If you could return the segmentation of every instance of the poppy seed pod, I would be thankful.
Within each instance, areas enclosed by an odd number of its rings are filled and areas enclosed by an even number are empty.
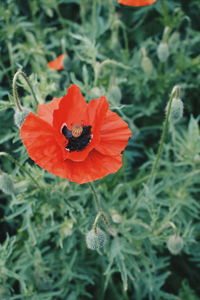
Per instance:
[[[167,43],[165,42],[161,42],[158,47],[157,49],[157,53],[158,57],[161,62],[165,62],[168,59],[169,55],[169,48]]]
[[[170,121],[175,124],[176,123],[183,117],[183,108],[184,108],[182,100],[178,98],[173,98],[172,100],[170,116]],[[169,103],[168,103],[166,107],[166,112],[168,111]]]
[[[107,241],[107,237],[106,233],[99,228],[98,227],[95,229],[93,229],[88,232],[86,236],[86,243],[88,248],[92,250],[97,250],[105,246],[105,245]]]
[[[1,173],[3,174],[0,174],[0,190],[1,190],[6,194],[10,195],[14,194],[15,191],[13,182],[12,181],[9,175],[5,173]]]
[[[176,235],[171,236],[168,240],[167,243],[167,247],[171,254],[175,255],[179,254],[184,246],[184,242],[182,238],[178,235],[174,234]]]
[[[15,111],[14,116],[14,122],[17,127],[20,128],[26,118],[31,111],[32,110],[26,109],[28,108],[23,108],[22,112],[21,110],[20,112],[17,108]]]

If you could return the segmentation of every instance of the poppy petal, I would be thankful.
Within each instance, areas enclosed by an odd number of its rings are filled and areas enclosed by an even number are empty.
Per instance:
[[[68,129],[71,129],[72,124],[76,125],[77,124],[81,124],[83,121],[87,107],[86,101],[85,100],[80,91],[80,90],[81,89],[74,84],[69,87],[66,95],[61,98],[58,109],[55,110],[53,114],[53,124],[54,128],[56,128],[59,133],[61,133],[61,129],[63,125],[63,124],[67,124]]]
[[[128,129],[128,124],[124,121],[115,113],[109,110],[106,115],[106,117],[102,126],[100,130],[100,136],[101,134],[100,143],[94,148],[103,154],[108,155],[116,155],[122,152],[126,146],[128,142],[128,140],[131,136],[132,134],[129,128]]]
[[[34,114],[30,113],[25,120],[20,130],[20,136],[24,144],[31,159],[35,161],[39,166],[47,170],[51,168],[53,159],[54,161],[59,155],[62,159],[62,153],[58,144],[56,143],[52,127],[47,123]]]
[[[65,69],[64,68],[64,64],[63,62],[66,55],[65,54],[61,54],[61,55],[56,58],[56,59],[51,61],[47,64],[50,69],[59,70]]]
[[[131,6],[138,7],[143,6],[147,6],[152,4],[156,2],[156,0],[119,0],[118,3],[121,4]]]
[[[113,156],[109,156],[103,155],[95,150],[92,150],[84,161],[80,162],[75,162],[68,160],[66,162],[66,173],[60,174],[59,176],[66,178],[67,178],[71,181],[77,182],[77,183],[81,184],[99,179],[109,174],[117,172],[121,167],[122,165],[122,157],[121,155]]]
[[[52,98],[54,99],[50,102],[45,104],[39,104],[38,107],[38,112],[37,112],[39,117],[51,125],[52,125],[53,121],[53,111],[56,109],[58,109],[60,101],[63,98]]]
[[[99,141],[100,137],[100,127],[106,115],[107,109],[108,111],[109,104],[105,97],[101,97],[101,98],[95,100],[89,101],[91,102],[87,105],[87,109],[85,117],[86,123],[85,125],[91,125],[92,127],[92,138],[90,143],[84,150],[80,151],[69,152],[67,158],[72,160],[75,161],[84,161],[88,154],[95,146]]]

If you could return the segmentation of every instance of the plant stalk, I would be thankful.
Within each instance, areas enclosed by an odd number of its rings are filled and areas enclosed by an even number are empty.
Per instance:
[[[22,112],[23,110],[23,109],[20,102],[18,93],[17,88],[17,81],[19,76],[22,76],[28,85],[31,91],[33,97],[35,101],[36,105],[38,105],[38,101],[32,86],[27,76],[23,71],[19,70],[15,73],[13,80],[12,87],[14,100],[15,104],[18,109],[18,110]]]

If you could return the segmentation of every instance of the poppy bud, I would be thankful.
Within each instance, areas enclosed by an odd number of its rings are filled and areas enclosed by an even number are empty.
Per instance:
[[[148,74],[152,72],[153,70],[153,65],[149,57],[145,56],[144,55],[141,62],[141,66],[144,72],[144,73]]]
[[[183,117],[183,108],[184,108],[182,100],[178,98],[173,98],[172,100],[170,116],[170,121],[175,124],[176,123]],[[168,110],[169,103],[168,103],[166,109],[166,113]]]
[[[6,194],[10,195],[14,194],[15,190],[14,185],[9,175],[5,173],[1,173],[0,176],[0,189]]]
[[[96,87],[94,87],[90,90],[89,95],[91,99],[94,99],[99,98],[101,96],[101,92],[100,88]]]
[[[122,96],[122,94],[120,88],[117,86],[113,86],[109,92],[109,97],[116,103],[120,103]]]
[[[161,42],[158,47],[157,49],[157,53],[158,57],[161,62],[165,62],[168,59],[169,55],[169,48],[167,43],[165,42]]]
[[[24,109],[21,111],[17,109],[15,110],[14,117],[14,122],[17,127],[20,128],[22,124],[28,115],[28,114],[32,111],[26,108],[22,108]]]
[[[175,32],[170,36],[169,41],[169,45],[174,48],[175,44],[177,45],[180,39],[180,35],[179,32]]]
[[[122,217],[118,212],[117,210],[112,210],[111,213],[111,217],[113,222],[116,223],[121,223],[122,219]]]
[[[63,239],[66,237],[71,236],[73,232],[73,222],[71,220],[67,220],[67,218],[62,225],[60,231],[60,233]]]
[[[93,229],[88,232],[86,236],[86,243],[88,248],[92,250],[97,250],[105,246],[107,240],[107,236],[106,233],[99,228],[98,227],[95,229]]]
[[[167,243],[167,247],[171,254],[175,255],[179,254],[184,246],[184,242],[182,238],[178,235],[174,234],[176,235],[174,235],[169,238]]]

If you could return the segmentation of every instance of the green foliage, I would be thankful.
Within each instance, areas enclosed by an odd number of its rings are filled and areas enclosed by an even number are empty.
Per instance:
[[[0,70],[0,116],[1,124],[0,139],[1,149],[12,156],[0,153],[1,169],[11,177],[15,192],[10,195],[3,192],[0,196],[1,230],[0,241],[0,300],[51,300],[104,299],[195,300],[199,298],[200,238],[199,194],[200,160],[199,101],[200,58],[199,49],[200,45],[199,1],[166,1],[158,0],[156,5],[140,8],[132,8],[118,5],[115,0],[44,0],[20,1],[7,0],[0,3],[0,49],[1,53]],[[53,97],[63,96],[68,84],[78,84],[88,101],[106,94],[112,109],[128,122],[133,134],[125,151],[123,168],[114,175],[110,175],[94,184],[105,212],[110,215],[108,227],[102,222],[99,227],[111,235],[104,247],[93,252],[86,247],[85,236],[92,228],[96,213],[92,192],[87,184],[79,185],[49,174],[30,161],[19,136],[19,130],[14,123],[14,104],[11,89],[12,76],[21,67],[28,75],[39,103],[44,103]],[[176,123],[171,122],[153,183],[149,177],[152,166],[155,161],[163,122],[165,118],[165,109],[172,88],[177,84],[181,85],[184,116]],[[28,110],[36,111],[36,105],[26,82],[22,78],[18,83],[21,104]],[[184,246],[175,258],[167,248],[167,242],[176,232],[183,238]],[[65,52],[64,70],[58,71],[47,69],[47,62]]]

